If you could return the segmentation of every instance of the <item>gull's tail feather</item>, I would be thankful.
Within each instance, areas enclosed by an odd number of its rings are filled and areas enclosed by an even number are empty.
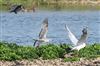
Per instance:
[[[75,50],[79,51],[81,49],[76,48],[78,47],[75,47],[71,48],[71,51]]]

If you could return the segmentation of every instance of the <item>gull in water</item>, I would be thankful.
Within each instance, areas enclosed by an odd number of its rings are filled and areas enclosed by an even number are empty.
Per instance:
[[[33,39],[35,40],[34,45],[36,47],[37,47],[43,42],[49,42],[49,39],[47,39],[46,35],[47,37],[48,27],[48,18],[45,18],[43,22],[41,30],[39,34],[39,39],[35,39],[37,40]]]
[[[66,30],[68,34],[69,39],[70,39],[74,46],[70,48],[72,49],[70,50],[78,50],[78,51],[86,46],[86,41],[88,37],[87,27],[85,28],[83,28],[82,33],[83,33],[80,38],[79,41],[75,36],[70,30],[67,26],[66,24],[65,26]]]

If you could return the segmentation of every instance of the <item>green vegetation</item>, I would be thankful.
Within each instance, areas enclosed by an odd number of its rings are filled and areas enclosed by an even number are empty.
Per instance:
[[[82,1],[78,0],[0,0],[0,5],[3,7],[0,7],[1,10],[9,10],[10,7],[15,4],[20,4],[24,5],[25,8],[29,10],[33,8],[33,6],[40,9],[51,9],[55,10],[56,8],[56,10],[69,9],[77,10],[78,8],[80,10],[93,9],[93,10],[98,9],[96,10],[100,9],[100,7],[99,0],[95,0],[85,1],[83,0],[85,2],[81,2],[83,1],[81,0]]]
[[[69,62],[72,61],[70,62],[75,61],[80,61],[80,58],[78,57],[72,57],[68,58],[64,58],[64,62]]]
[[[29,46],[20,46],[14,43],[0,42],[0,60],[12,61],[15,60],[30,59],[37,59],[41,57],[43,59],[50,59],[63,58],[65,62],[66,61],[79,61],[81,57],[82,58],[90,59],[93,58],[100,57],[100,44],[97,44],[89,45],[82,49],[78,52],[79,51],[69,51],[65,49],[69,48],[69,46],[65,44],[59,45],[47,44],[49,45],[43,45],[37,48]],[[69,52],[73,53],[74,56],[70,58],[64,58],[64,55],[68,53],[71,53]]]
[[[27,47],[19,46],[13,43],[9,43],[3,42],[5,43],[0,42],[0,60],[15,60],[28,59],[34,58],[34,59],[38,58],[38,56],[35,48],[33,47]]]

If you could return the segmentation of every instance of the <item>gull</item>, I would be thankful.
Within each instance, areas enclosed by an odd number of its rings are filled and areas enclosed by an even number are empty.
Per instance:
[[[46,35],[47,37],[48,27],[48,18],[45,18],[43,22],[41,30],[39,34],[39,39],[35,39],[37,40],[33,39],[35,40],[34,45],[36,47],[37,47],[41,44],[39,43],[45,42],[49,42],[49,39],[47,39]]]
[[[70,50],[78,50],[78,51],[86,46],[86,41],[88,37],[87,27],[83,28],[82,33],[82,34],[79,40],[75,37],[75,36],[70,30],[66,24],[65,27],[65,28],[68,34],[69,39],[70,39],[74,46],[70,48],[72,49]]]

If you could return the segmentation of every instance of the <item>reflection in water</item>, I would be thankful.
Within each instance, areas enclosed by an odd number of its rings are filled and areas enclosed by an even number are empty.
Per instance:
[[[51,42],[58,43],[70,43],[69,39],[65,30],[64,25],[67,24],[71,30],[76,36],[78,39],[82,33],[81,30],[82,30],[84,26],[88,26],[89,27],[89,31],[90,35],[89,36],[88,43],[100,42],[100,28],[99,30],[100,24],[100,17],[99,19],[100,15],[98,13],[100,12],[98,11],[71,11],[73,12],[69,11],[51,11],[53,12],[47,11],[38,11],[40,12],[30,13],[32,12],[28,13],[20,13],[16,14],[12,13],[2,13],[0,17],[1,17],[0,26],[1,27],[0,30],[1,37],[0,35],[0,40],[11,42],[15,42],[22,45],[33,45],[34,41],[33,42],[33,37],[34,39],[38,38],[38,34],[40,31],[41,27],[40,27],[44,18],[48,17],[49,21],[49,27],[48,38],[52,39],[53,41]]]

